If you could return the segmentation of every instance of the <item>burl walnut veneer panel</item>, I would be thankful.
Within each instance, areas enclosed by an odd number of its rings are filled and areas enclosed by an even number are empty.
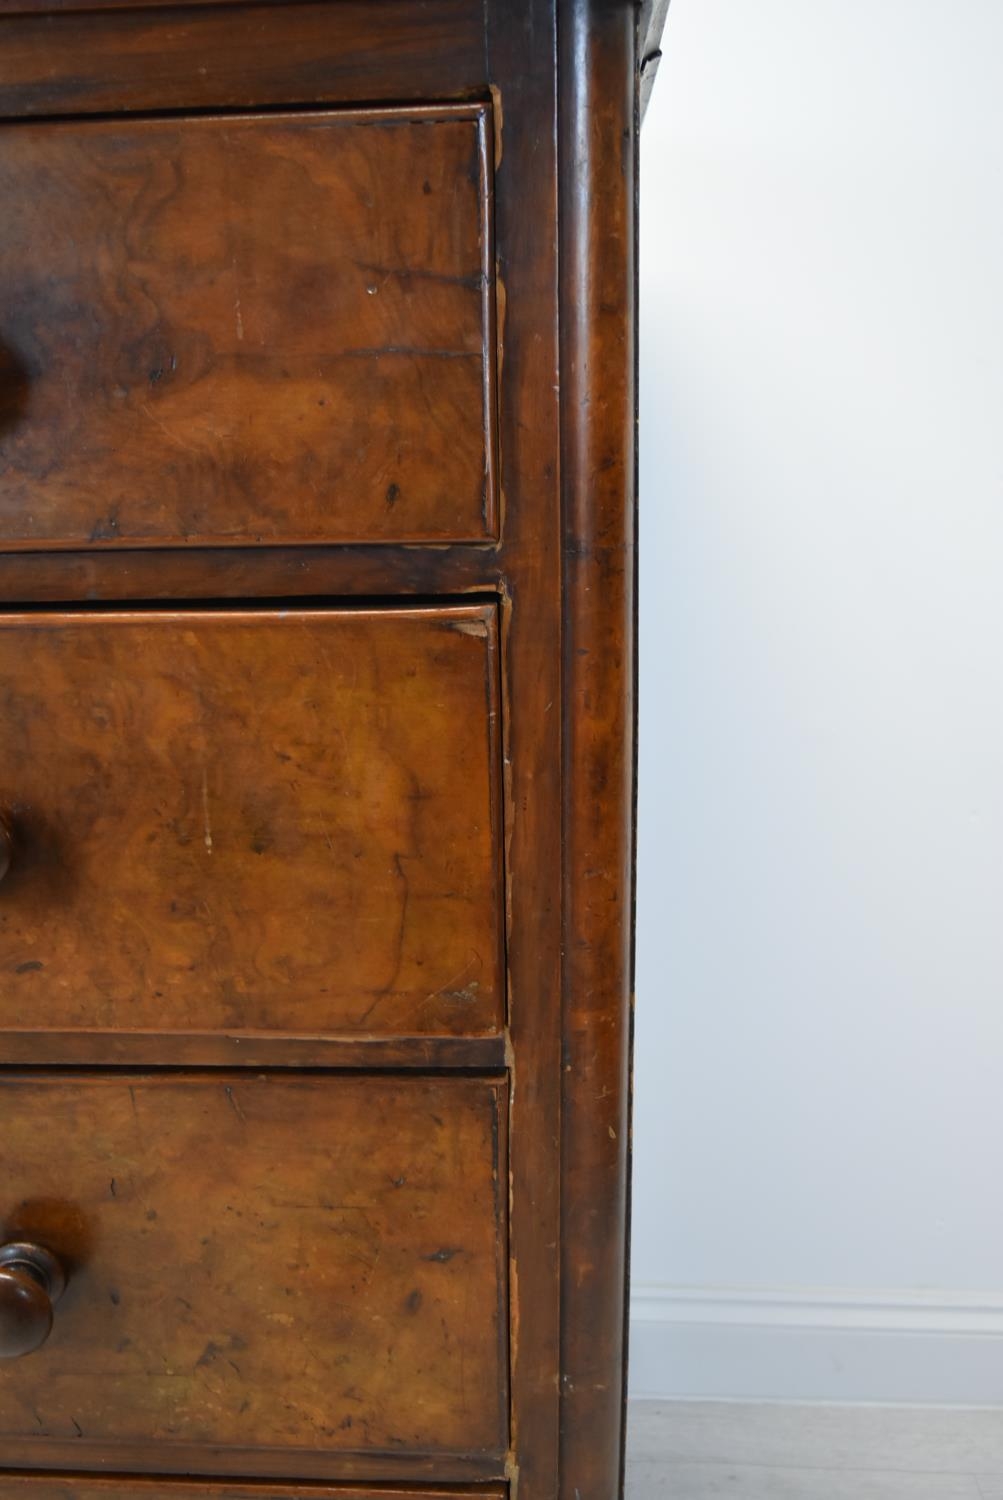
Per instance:
[[[0,887],[0,1028],[376,1035],[467,1035],[498,1031],[502,1018],[500,758],[497,718],[496,610],[491,605],[453,608],[0,613],[0,798],[12,841],[11,866]]]
[[[482,540],[494,533],[493,260],[490,231],[489,111],[484,105],[428,109],[17,125],[0,131],[0,548],[357,541]]]
[[[112,1077],[0,1075],[0,1116],[5,1146],[0,1173],[0,1216],[5,1238],[41,1241],[57,1254],[70,1273],[48,1342],[0,1379],[0,1454],[56,1453],[87,1469],[99,1453],[125,1469],[138,1451],[154,1471],[173,1468],[171,1449],[183,1449],[192,1472],[226,1472],[227,1449],[344,1454],[502,1455],[507,1439],[504,1344],[505,1084],[501,1079],[211,1074]]]

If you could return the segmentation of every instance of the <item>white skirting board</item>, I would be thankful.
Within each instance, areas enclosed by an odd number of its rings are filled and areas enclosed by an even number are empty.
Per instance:
[[[686,1288],[639,1284],[631,1290],[630,1393],[633,1398],[672,1399],[910,1403],[942,1405],[991,1406],[1003,1404],[1003,1293],[908,1292],[775,1289]]]

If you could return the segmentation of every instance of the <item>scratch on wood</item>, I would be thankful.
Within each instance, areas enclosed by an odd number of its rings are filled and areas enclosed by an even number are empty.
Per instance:
[[[481,290],[485,283],[485,275],[481,271],[471,274],[460,275],[436,271],[432,269],[419,266],[392,266],[356,260],[355,264],[360,270],[385,282],[392,278],[404,280],[424,280],[446,285],[453,285],[469,290]],[[371,295],[378,295],[379,289],[377,285],[369,284],[366,291]]]
[[[460,988],[448,989],[439,992],[442,999],[459,1004],[473,1004],[478,1000],[479,982],[475,980]]]
[[[341,352],[345,359],[355,359],[380,358],[390,356],[452,360],[475,359],[479,361],[483,359],[483,349],[470,350],[388,344],[388,345],[346,349]]]
[[[207,768],[203,765],[202,776],[202,796],[204,823],[204,842],[207,853],[211,855],[213,851],[213,843],[211,823]]]
[[[480,982],[467,976],[479,970],[482,962],[480,954],[474,951],[465,965],[439,988],[426,996],[426,1004],[441,998],[458,1002],[475,1002]]]
[[[224,1091],[230,1106],[237,1118],[242,1124],[246,1124],[246,1116],[231,1086],[229,1085],[224,1085]]]
[[[190,453],[198,455],[200,450],[194,445],[186,441],[168,427],[165,423],[155,416],[148,406],[144,403],[139,406],[141,413],[151,422],[160,429],[172,444]]]
[[[234,257],[232,263],[234,279],[234,304],[235,326],[238,341],[244,341],[244,331],[239,290],[239,278],[236,257]]]
[[[319,814],[316,820],[316,824],[320,831],[324,841],[329,851],[333,857],[337,857],[333,841],[328,826],[323,818]]]

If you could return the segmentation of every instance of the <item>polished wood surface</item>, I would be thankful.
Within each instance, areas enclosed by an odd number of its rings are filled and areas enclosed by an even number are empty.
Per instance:
[[[31,1028],[385,1034],[478,1034],[497,1029],[502,1019],[496,625],[491,605],[449,609],[0,614],[0,792],[16,845],[0,899],[0,1028]]]
[[[418,1490],[402,1490],[398,1488],[361,1489],[354,1486],[275,1484],[262,1485],[177,1479],[168,1480],[128,1478],[109,1479],[78,1477],[32,1477],[24,1475],[4,1475],[4,1494],[12,1500],[503,1500],[507,1487],[496,1485],[444,1489],[424,1487]]]
[[[372,480],[327,493],[303,485],[297,455],[321,462],[328,430],[312,424],[300,438],[279,393],[282,421],[248,448],[247,496],[226,482],[203,491],[213,515],[223,506],[235,531],[186,531],[192,498],[177,487],[176,522],[123,544],[106,523],[111,504],[89,502],[91,534],[0,545],[0,614],[87,620],[69,676],[20,667],[0,628],[0,692],[12,676],[24,694],[3,719],[10,744],[54,741],[65,719],[68,745],[50,764],[66,769],[83,748],[76,790],[86,829],[88,893],[69,878],[60,900],[88,907],[89,937],[62,966],[62,987],[0,969],[0,1060],[26,1080],[112,1091],[153,1070],[146,1082],[205,1089],[290,1089],[302,1103],[300,1131],[282,1139],[294,1173],[306,1144],[330,1132],[326,1100],[354,1098],[337,1118],[350,1161],[371,1158],[374,1173],[398,1138],[438,1138],[414,1090],[436,1090],[445,1122],[471,1120],[468,1097],[497,1103],[498,1151],[479,1145],[484,1113],[474,1107],[462,1161],[498,1169],[497,1202],[460,1178],[423,1206],[437,1224],[458,1222],[501,1260],[464,1313],[471,1338],[482,1337],[474,1388],[493,1388],[491,1433],[483,1401],[471,1408],[464,1344],[429,1329],[421,1362],[394,1361],[383,1344],[383,1436],[336,1448],[279,1429],[283,1409],[274,1400],[260,1433],[240,1426],[239,1400],[216,1412],[230,1427],[220,1442],[191,1434],[151,1444],[138,1415],[131,1436],[91,1436],[115,1403],[88,1410],[85,1436],[0,1433],[0,1495],[17,1470],[28,1500],[277,1499],[337,1482],[340,1495],[509,1494],[515,1500],[614,1500],[620,1486],[628,1152],[633,757],[633,213],[639,23],[649,41],[656,5],[631,0],[0,0],[0,161],[5,139],[73,140],[72,157],[97,138],[129,142],[124,156],[148,185],[186,156],[156,142],[217,139],[234,126],[261,144],[273,128],[294,132],[283,159],[304,164],[304,121],[390,111],[410,140],[446,129],[478,143],[476,175],[458,147],[441,157],[481,258],[457,286],[414,275],[395,303],[434,342],[465,308],[479,340],[478,399],[457,411],[450,375],[430,370],[392,417],[414,431],[416,399],[426,401],[425,534],[396,529],[404,498]],[[145,234],[145,260],[121,246],[145,233],[137,214],[105,217],[111,290],[101,265],[58,248],[95,281],[95,317],[120,339],[150,335],[131,303],[109,317],[115,287],[154,267],[165,305],[199,296],[239,340],[227,272],[204,295],[189,284],[188,257],[262,202],[284,202],[267,172],[249,169],[229,194],[198,186],[205,146],[180,189],[170,235]],[[332,247],[339,267],[358,258],[346,248],[347,218],[310,235],[260,231],[276,266],[298,256],[322,284],[315,309],[293,304],[285,275],[262,291],[263,356],[282,353],[285,330],[334,347],[344,331],[323,282]],[[409,165],[385,178],[375,146],[366,189],[398,226],[396,257],[379,264],[414,267],[422,181]],[[388,1441],[392,1420],[449,1364],[451,1440]],[[185,1223],[210,1171],[204,1139],[180,1131],[163,1190]],[[360,637],[356,651],[284,628],[287,618],[350,614],[400,622]],[[151,435],[157,465],[136,447],[136,423],[105,457],[111,486],[179,462],[165,433]],[[260,1299],[275,1290],[261,1229],[259,1153],[232,1173],[246,1202]],[[0,811],[14,807],[13,864],[0,887],[0,950],[25,866],[9,763],[0,758]],[[39,1352],[0,1368],[0,1395],[56,1356],[80,1280],[74,1268],[49,1341]],[[199,1301],[198,1331],[216,1343],[209,1295],[231,1286],[245,1240],[231,1234]],[[168,618],[249,619],[220,654],[198,624],[198,650],[181,650]],[[252,852],[245,808],[279,810],[296,841]],[[373,1181],[399,1244],[415,1244],[417,1208]],[[122,1382],[129,1412],[174,1328],[153,1320],[142,1371]],[[149,892],[178,883],[203,903],[165,927]],[[188,847],[167,858],[164,808],[187,786]],[[64,1129],[36,1115],[40,1174],[60,1161]],[[278,1338],[272,1350],[284,1380],[305,1379],[302,1339]],[[240,854],[218,879],[227,901],[205,902],[222,830]],[[347,822],[332,854],[303,812],[336,810]],[[119,615],[149,633],[133,653],[109,647]],[[389,877],[394,855],[427,898],[422,914]],[[37,944],[69,953],[48,896]],[[349,1332],[347,1355],[375,1369],[375,1334]],[[381,794],[338,801],[340,766]],[[314,168],[291,195],[347,193]],[[95,705],[132,707],[105,731],[82,717]],[[389,894],[404,936],[400,977],[386,927]],[[435,629],[429,611],[464,611],[474,630]],[[204,844],[202,767],[219,768],[209,782],[213,853]],[[36,220],[47,232],[63,190],[49,181]],[[128,196],[106,157],[99,179],[110,204]],[[295,736],[306,779],[270,754]],[[175,985],[146,987],[144,971],[176,960]],[[379,1310],[383,1340],[401,1336],[407,1312]],[[197,685],[211,684],[212,736],[200,728]],[[497,1292],[502,1299],[488,1351],[482,1310]],[[275,449],[274,485],[260,483],[264,449]],[[116,770],[130,767],[130,808],[118,797]],[[455,979],[472,946],[485,972]],[[330,1324],[320,1332],[324,1361],[338,1358]],[[125,910],[136,902],[140,927],[125,940]],[[115,897],[109,918],[98,897],[103,877]],[[34,515],[30,481],[15,526]],[[46,331],[69,370],[76,353]],[[111,953],[110,1000],[97,957]],[[70,1164],[88,1182],[88,1151]]]
[[[0,1246],[0,1360],[17,1359],[34,1352],[44,1344],[52,1329],[54,1304],[59,1300],[65,1287],[65,1272],[58,1258],[47,1248],[28,1241],[15,1240]]]
[[[501,159],[496,170],[496,226],[500,285],[504,293],[501,435],[507,505],[504,530],[503,707],[507,733],[506,829],[511,1083],[511,1282],[517,1293],[511,1324],[513,1485],[521,1500],[555,1500],[558,1488],[558,1426],[560,1406],[560,1221],[561,927],[562,839],[561,776],[562,631],[559,420],[560,399],[554,50],[558,20],[551,0],[521,0],[516,4],[489,4],[489,52],[502,122]]]
[[[516,563],[525,553],[528,537],[512,534],[516,516],[510,511],[507,539],[495,548],[459,544],[430,546],[348,545],[324,547],[234,547],[193,550],[106,550],[0,553],[0,600],[5,602],[144,601],[159,597],[175,600],[297,598],[447,596],[503,593]]]
[[[364,1489],[353,1486],[304,1485],[219,1483],[187,1480],[145,1480],[134,1478],[108,1480],[83,1478],[36,1478],[23,1475],[4,1477],[5,1493],[13,1500],[503,1500],[507,1487],[489,1484],[444,1490],[425,1486],[416,1490],[393,1488]]]
[[[16,1442],[83,1463],[120,1445],[143,1444],[148,1467],[168,1462],[171,1445],[207,1448],[205,1472],[227,1471],[225,1448],[306,1450],[323,1455],[363,1453],[504,1455],[507,1433],[504,1364],[504,1082],[488,1080],[234,1075],[8,1076],[0,1078],[5,1153],[0,1173],[0,1213],[4,1236],[45,1244],[67,1266],[68,1280],[51,1338],[39,1352],[4,1369],[0,1385],[0,1453]]]
[[[335,1068],[353,1071],[390,1070],[404,1072],[455,1070],[503,1070],[510,1052],[507,1031],[483,1037],[338,1035],[287,1035],[236,1028],[223,1032],[190,1032],[33,1029],[25,1024],[16,1030],[0,1031],[0,1066],[73,1065],[107,1067],[206,1066],[280,1069]]]
[[[562,1366],[565,1394],[561,1426],[561,1500],[604,1500],[622,1489],[626,1342],[632,973],[635,627],[636,391],[635,225],[637,80],[635,16],[605,0],[568,0],[562,52],[562,294],[564,311],[562,353],[566,657],[565,683],[564,1084],[562,1127]]]
[[[230,5],[126,6],[103,10],[100,3],[63,9],[59,0],[23,8],[13,0],[0,14],[0,117],[16,118],[125,111],[255,107],[266,105],[393,102],[486,97],[496,72],[489,62],[489,10],[478,0],[322,0],[281,0],[273,6],[253,2]]]
[[[25,126],[0,132],[0,288],[0,546],[100,546],[483,538],[494,533],[493,267],[489,205],[489,110],[462,106],[451,108]]]

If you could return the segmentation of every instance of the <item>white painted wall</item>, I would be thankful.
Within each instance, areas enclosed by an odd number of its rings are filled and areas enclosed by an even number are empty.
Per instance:
[[[1003,3],[979,0],[672,0],[660,74],[642,138],[641,545],[641,726],[634,1240],[634,1393],[1003,1401]]]

